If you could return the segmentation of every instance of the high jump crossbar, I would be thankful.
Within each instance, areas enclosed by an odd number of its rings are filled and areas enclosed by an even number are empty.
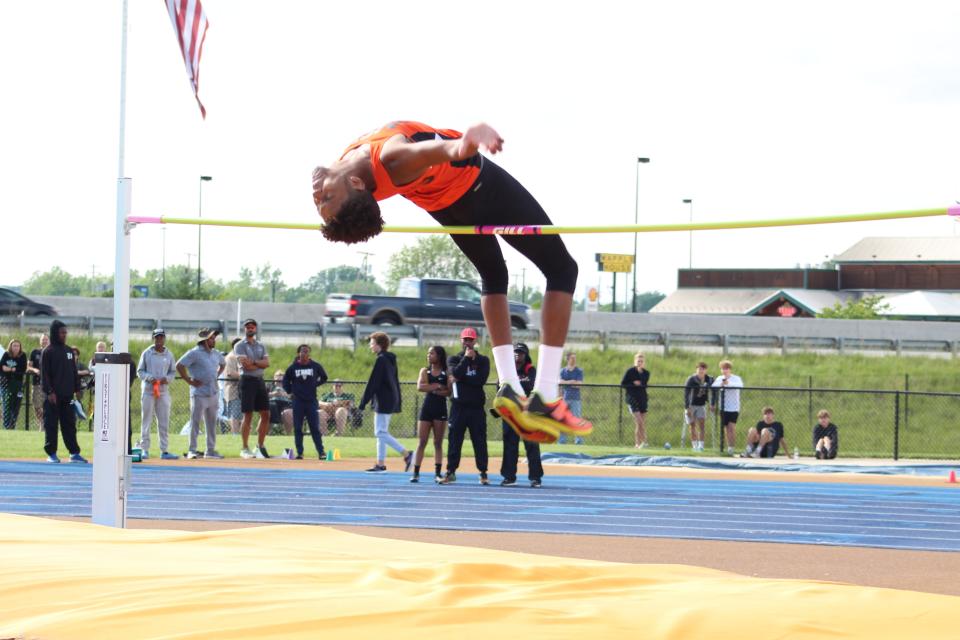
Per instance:
[[[751,220],[645,225],[584,226],[522,225],[440,226],[385,226],[383,231],[389,233],[479,235],[543,235],[609,233],[643,233],[689,231],[703,231],[813,225],[933,217],[947,215],[960,219],[960,204],[943,208],[837,215]],[[132,224],[169,224],[320,231],[321,225],[314,223],[280,222],[163,216],[128,216],[127,221]]]

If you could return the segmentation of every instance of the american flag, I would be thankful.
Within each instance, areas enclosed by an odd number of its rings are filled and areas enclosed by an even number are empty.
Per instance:
[[[199,66],[208,23],[199,0],[165,0],[172,23],[177,35],[181,51],[185,62],[186,70],[203,117],[205,118],[205,109],[199,98],[198,92],[199,78]]]

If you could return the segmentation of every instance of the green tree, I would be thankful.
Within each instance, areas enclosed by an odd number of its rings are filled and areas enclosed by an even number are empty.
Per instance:
[[[132,285],[144,285],[149,287],[149,298],[190,300],[199,299],[217,299],[223,288],[222,282],[210,278],[201,271],[201,290],[198,295],[196,284],[196,269],[183,264],[168,265],[164,270],[158,269],[149,269],[141,277],[132,271],[130,280]]]
[[[837,302],[831,307],[825,308],[816,316],[822,318],[845,319],[882,319],[880,312],[889,308],[888,304],[882,302],[882,296],[867,296],[857,300],[848,299],[845,305]]]
[[[508,293],[509,301],[520,302],[530,305],[532,308],[539,309],[542,304],[543,296],[543,292],[536,288],[529,286],[523,287],[519,287],[515,284],[510,286]]]
[[[636,307],[638,312],[647,312],[667,296],[659,291],[646,291],[648,292],[638,293],[636,297]]]
[[[299,285],[287,292],[287,300],[292,302],[317,303],[324,302],[329,294],[334,292],[351,293],[382,294],[384,289],[376,283],[372,275],[357,267],[346,265],[341,265],[322,270]]]
[[[474,266],[447,235],[430,235],[419,240],[395,253],[389,258],[385,282],[387,290],[394,291],[400,279],[406,277],[447,278],[464,280],[475,284],[479,284],[479,275]]]
[[[251,269],[247,267],[241,267],[237,278],[224,284],[222,289],[214,298],[222,300],[271,301],[283,300],[286,286],[282,279],[282,274],[280,270],[274,268],[268,263]]]

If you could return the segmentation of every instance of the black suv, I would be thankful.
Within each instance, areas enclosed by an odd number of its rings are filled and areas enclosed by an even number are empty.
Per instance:
[[[56,316],[57,312],[52,306],[36,302],[10,289],[0,288],[0,315],[18,315],[22,312],[27,316]]]

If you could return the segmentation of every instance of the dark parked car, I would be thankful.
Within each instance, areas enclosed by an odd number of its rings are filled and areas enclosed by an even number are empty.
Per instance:
[[[480,305],[481,292],[475,285],[461,280],[402,278],[396,296],[382,296],[363,294],[352,294],[343,320],[360,324],[389,325],[440,323],[445,324],[479,324],[484,321]],[[526,329],[530,322],[528,305],[509,301],[510,320],[513,328]],[[334,321],[340,316],[328,316],[328,321]]]
[[[0,288],[0,315],[18,315],[22,312],[27,316],[56,316],[57,312],[52,306],[36,302],[12,290],[4,288]]]

